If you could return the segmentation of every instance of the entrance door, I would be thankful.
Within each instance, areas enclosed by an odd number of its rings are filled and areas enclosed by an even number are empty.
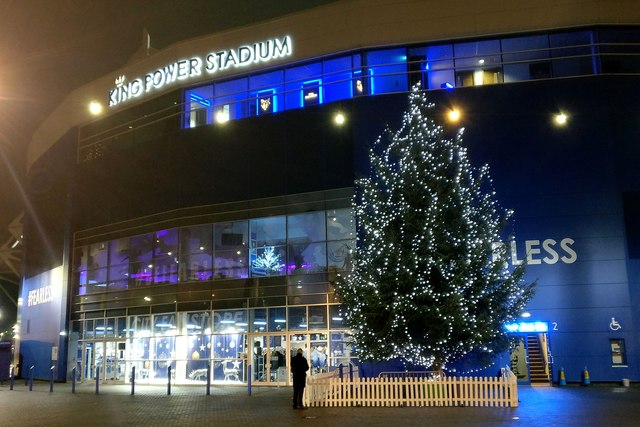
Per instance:
[[[523,334],[511,335],[510,340],[511,347],[510,358],[511,370],[517,377],[519,383],[530,384],[546,384],[550,383],[550,374],[551,370],[550,365],[551,356],[550,356],[547,333],[527,333]]]
[[[89,381],[95,378],[95,351],[94,353],[95,346],[95,342],[85,342],[83,347],[84,347],[82,362],[83,368],[81,378],[81,380]]]
[[[252,383],[259,385],[287,385],[288,362],[287,351],[287,335],[279,334],[265,334],[263,335],[251,335],[249,338],[251,349]]]
[[[125,364],[124,357],[125,343],[120,341],[107,341],[103,342],[88,343],[93,345],[93,360],[94,370],[86,376],[87,379],[94,378],[96,368],[100,373],[100,378],[102,382],[120,382],[124,381]],[[87,349],[87,358],[89,358],[89,352],[90,348],[88,344]]]

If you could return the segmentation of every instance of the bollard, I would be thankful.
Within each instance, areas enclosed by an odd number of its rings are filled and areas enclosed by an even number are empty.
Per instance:
[[[349,380],[352,381],[353,381],[353,365],[351,364],[349,364]]]
[[[14,384],[14,369],[12,366],[10,369],[10,390],[13,390]]]
[[[71,379],[72,383],[71,386],[72,394],[76,393],[75,392],[76,378],[76,367],[73,367],[71,371]]]
[[[33,387],[33,382],[34,370],[34,366],[32,366],[30,367],[29,382],[29,391],[32,391]]]
[[[566,382],[565,373],[563,367],[561,367],[559,375],[559,386],[566,386]]]
[[[207,396],[210,395],[211,374],[211,365],[209,364],[207,364],[206,383],[206,394]]]
[[[582,377],[583,380],[582,385],[586,385],[585,386],[590,384],[590,378],[589,373],[586,366],[585,366]]]
[[[55,366],[51,366],[50,371],[50,392],[53,392],[54,374],[54,372]]]
[[[339,378],[342,382],[343,378],[343,365],[341,362],[338,368],[339,368]]]
[[[135,391],[135,366],[133,366],[131,370],[131,395],[134,395]]]
[[[169,365],[167,369],[167,375],[168,379],[167,388],[167,395],[171,395],[171,366]]]
[[[251,370],[251,365],[248,365],[247,370],[247,384],[248,390],[247,388],[248,396],[251,396],[251,381],[252,377]]]
[[[96,377],[95,394],[98,395],[99,395],[99,374],[100,368],[98,367],[96,367]]]

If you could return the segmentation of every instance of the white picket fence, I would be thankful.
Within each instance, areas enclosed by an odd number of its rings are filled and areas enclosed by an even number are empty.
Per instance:
[[[443,377],[439,378],[417,377],[398,377],[358,378],[355,374],[352,380],[347,374],[342,378],[327,375],[308,377],[304,395],[305,405],[310,406],[467,406],[518,407],[517,378],[512,372],[508,371],[503,376],[494,378],[480,377]]]

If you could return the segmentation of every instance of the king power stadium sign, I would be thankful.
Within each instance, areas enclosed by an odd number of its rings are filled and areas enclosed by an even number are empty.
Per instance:
[[[109,106],[113,107],[178,81],[185,81],[199,77],[205,74],[214,74],[221,71],[234,68],[246,67],[255,64],[268,62],[275,59],[290,56],[292,52],[292,41],[290,36],[284,36],[237,47],[238,48],[222,50],[208,53],[204,58],[197,56],[176,61],[148,73],[143,77],[138,77],[128,82],[124,75],[118,77],[115,81],[116,87],[109,91]]]

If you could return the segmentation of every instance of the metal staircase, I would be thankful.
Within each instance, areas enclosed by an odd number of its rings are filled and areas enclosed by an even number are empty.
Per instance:
[[[532,384],[538,383],[539,384],[547,384],[550,382],[547,367],[547,363],[540,345],[540,341],[537,334],[529,334],[527,337],[527,345],[529,362],[530,380]]]

